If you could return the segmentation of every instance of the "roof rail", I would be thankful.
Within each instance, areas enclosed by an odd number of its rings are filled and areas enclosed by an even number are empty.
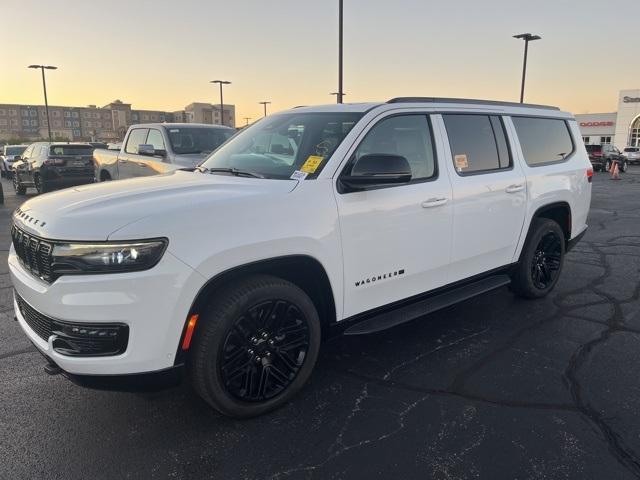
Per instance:
[[[450,98],[428,97],[396,97],[385,102],[390,104],[395,103],[444,103],[467,104],[481,105],[504,106],[517,107],[532,108],[554,110],[560,110],[558,107],[542,105],[512,102],[472,99]]]

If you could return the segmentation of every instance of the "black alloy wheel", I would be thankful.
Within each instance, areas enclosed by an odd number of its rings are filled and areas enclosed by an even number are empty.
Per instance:
[[[302,311],[291,302],[280,299],[274,299],[250,307],[234,322],[223,343],[218,364],[225,389],[236,399],[248,402],[261,402],[271,399],[287,389],[294,380],[303,365],[310,346],[310,333],[308,323]]]
[[[557,236],[556,232],[547,232],[539,242],[534,253],[531,265],[531,271],[532,281],[535,287],[541,290],[545,290],[556,281],[560,269],[562,252],[562,239]]]

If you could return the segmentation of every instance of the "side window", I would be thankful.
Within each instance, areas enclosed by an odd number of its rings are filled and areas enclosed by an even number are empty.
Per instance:
[[[448,136],[456,172],[461,175],[484,172],[489,172],[497,170],[511,168],[511,158],[502,120],[499,116],[464,114],[444,114],[443,117]]]
[[[159,130],[154,129],[150,129],[145,143],[153,145],[155,150],[166,150],[164,140],[162,134]]]
[[[34,149],[34,145],[31,145],[23,152],[22,157],[23,159],[27,159],[31,157],[33,155],[31,155]]]
[[[413,114],[389,117],[380,121],[369,131],[364,139],[358,146],[350,163],[345,169],[345,174],[350,174],[353,164],[364,155],[373,154],[399,155],[405,158],[411,167],[412,181],[424,180],[434,177],[436,173],[435,156],[430,125],[426,115]]]
[[[574,145],[566,121],[559,119],[551,119],[528,117],[512,117],[526,163],[530,166],[534,166],[549,163],[563,161],[574,152]],[[603,151],[604,149],[608,146],[603,146]]]
[[[134,154],[138,154],[138,146],[145,143],[148,131],[147,129],[135,129],[130,132],[125,149],[126,153]]]

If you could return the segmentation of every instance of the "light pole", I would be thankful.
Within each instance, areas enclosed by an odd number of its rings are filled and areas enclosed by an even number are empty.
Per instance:
[[[337,103],[339,104],[343,103],[343,95],[344,97],[343,88],[343,0],[339,0],[339,12],[338,19],[339,27],[338,38],[339,47],[338,58],[338,91],[336,95]]]
[[[215,81],[210,81],[210,83],[219,84],[220,90],[220,117],[221,119],[219,124],[224,125],[223,94],[223,85],[228,85],[232,83],[230,81],[220,80],[213,80]]]
[[[526,72],[527,65],[528,47],[528,42],[541,39],[542,37],[528,33],[521,34],[515,35],[514,34],[513,38],[521,39],[525,41],[522,79],[521,86],[520,103],[523,103],[524,99],[524,95]]]
[[[41,69],[43,86],[44,93],[45,109],[46,114],[49,142],[52,142],[52,138],[50,120],[48,105],[47,93],[45,76],[44,69],[50,70],[54,70],[58,68],[56,66],[44,65],[29,65],[28,68]]]
[[[266,118],[267,114],[267,105],[272,103],[269,101],[260,101],[262,102],[258,102],[258,103],[263,105],[264,109],[264,115]]]
[[[251,120],[251,117],[244,117],[244,118],[246,122],[246,126],[250,125],[249,124],[249,120]]]

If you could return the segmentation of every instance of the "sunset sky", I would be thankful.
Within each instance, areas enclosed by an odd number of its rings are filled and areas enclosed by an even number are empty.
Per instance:
[[[170,0],[0,0],[3,40],[0,50],[0,103],[43,103],[40,74],[25,67],[32,62],[57,65],[60,69],[48,74],[49,102],[53,105],[104,105],[117,98],[133,104],[133,108],[177,110],[194,101],[219,102],[218,90],[207,81],[220,78],[234,82],[225,89],[225,103],[235,103],[237,121],[262,116],[261,100],[272,101],[271,112],[297,105],[334,102],[328,93],[337,90],[337,0]],[[619,89],[640,88],[640,0],[537,0],[452,0],[435,2],[424,0],[345,0],[345,101],[385,100],[395,96],[454,96],[518,101],[523,42],[510,37],[517,33],[532,32],[544,38],[531,44],[526,100],[535,103],[553,104],[575,113],[614,111]]]

